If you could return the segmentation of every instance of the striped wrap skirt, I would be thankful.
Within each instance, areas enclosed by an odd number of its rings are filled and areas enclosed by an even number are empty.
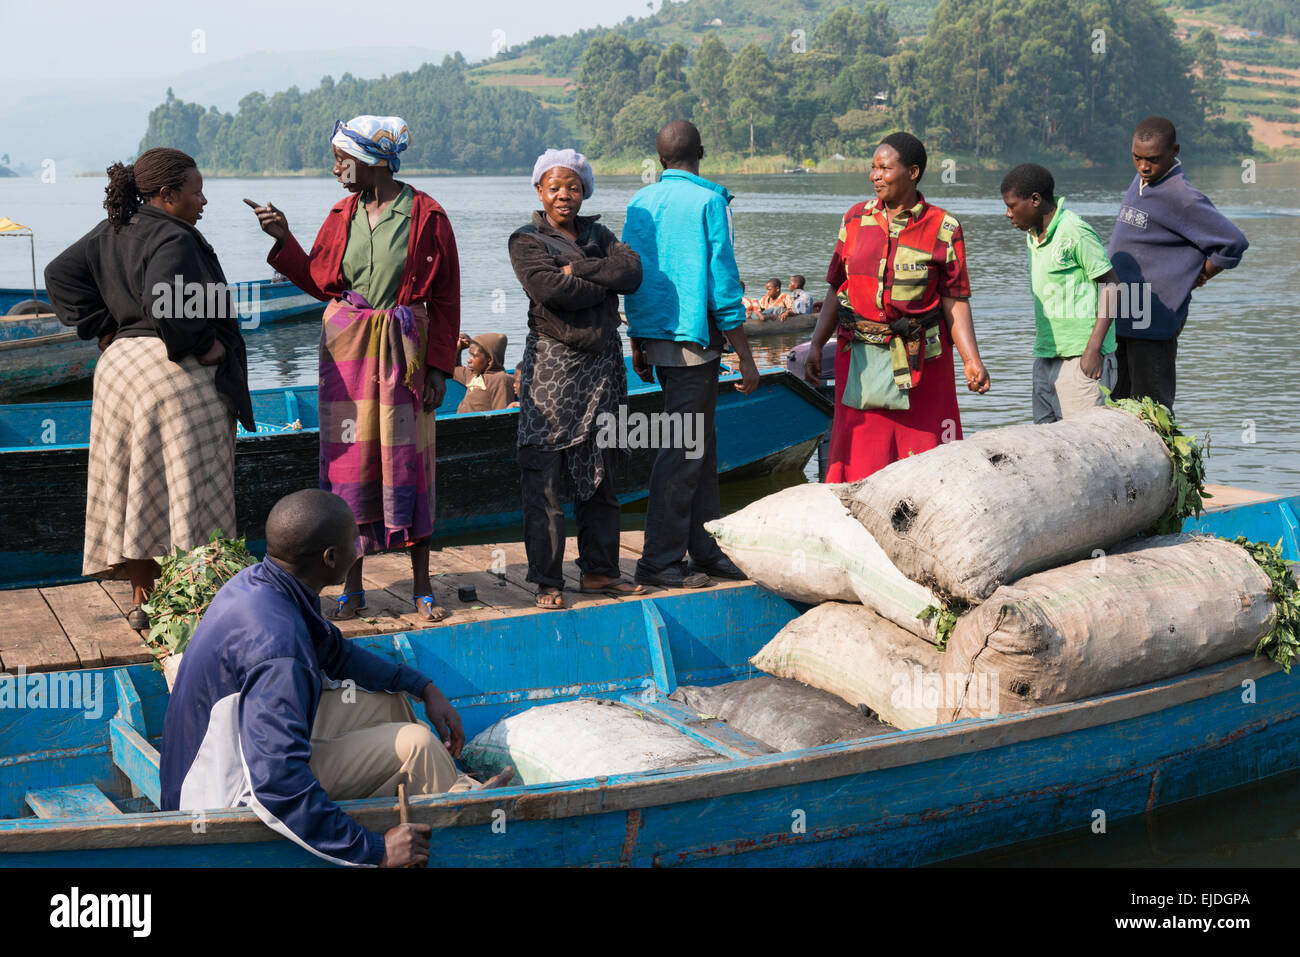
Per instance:
[[[124,561],[168,555],[175,546],[186,551],[206,542],[215,530],[225,537],[235,537],[234,458],[234,414],[215,386],[216,366],[203,366],[191,355],[177,363],[169,360],[163,341],[152,337],[116,339],[102,354],[95,370],[90,438],[83,575],[101,578],[122,578]]]

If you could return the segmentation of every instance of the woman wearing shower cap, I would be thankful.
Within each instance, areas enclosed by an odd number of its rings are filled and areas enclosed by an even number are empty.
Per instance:
[[[643,588],[624,579],[619,568],[619,507],[613,473],[618,450],[606,438],[628,396],[617,296],[634,292],[641,283],[640,257],[593,217],[577,215],[595,187],[592,172],[583,154],[570,150],[547,150],[536,162],[531,180],[543,207],[508,239],[512,267],[529,299],[529,332],[520,366],[518,445],[529,581],[538,585],[537,606],[548,609],[564,608],[562,564],[565,540],[561,493],[570,493],[574,502],[582,592],[622,596],[642,593]]]
[[[329,304],[324,313],[319,360],[320,486],[346,499],[356,515],[363,554],[398,548],[411,550],[414,612],[423,620],[440,621],[448,613],[435,601],[429,575],[429,546],[434,514],[434,416],[456,363],[460,318],[460,279],[456,241],[445,211],[432,197],[395,179],[411,136],[402,118],[364,115],[336,124],[331,141],[335,176],[349,195],[331,208],[309,253],[291,234],[284,214],[271,204],[256,210],[262,229],[275,239],[267,262],[304,290]],[[361,559],[357,559],[329,617],[339,620],[351,618],[365,607]]]

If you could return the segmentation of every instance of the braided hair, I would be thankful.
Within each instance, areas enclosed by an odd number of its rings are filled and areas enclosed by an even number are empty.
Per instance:
[[[925,171],[927,163],[927,154],[923,143],[915,136],[906,132],[895,132],[883,138],[879,145],[893,147],[898,153],[905,167],[918,166],[918,175],[915,185],[919,185]]]
[[[175,149],[160,147],[148,150],[137,158],[133,164],[115,163],[107,169],[109,183],[105,190],[106,198],[103,204],[108,213],[108,219],[115,232],[130,221],[144,201],[159,194],[163,188],[181,189],[189,170],[197,167],[195,160],[187,154]]]

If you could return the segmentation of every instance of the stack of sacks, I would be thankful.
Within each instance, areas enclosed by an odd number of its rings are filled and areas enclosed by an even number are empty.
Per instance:
[[[859,602],[913,635],[934,641],[934,623],[917,618],[926,608],[939,604],[935,593],[901,573],[870,533],[851,515],[837,490],[851,487],[806,483],[771,494],[735,513],[704,525],[726,553],[753,581],[786,598],[810,604],[826,601]]]
[[[1183,535],[1125,541],[1155,525],[1173,501],[1172,460],[1161,438],[1136,416],[1116,409],[1099,409],[1055,424],[994,429],[893,464],[861,482],[835,488],[898,570],[942,596],[975,606],[960,617],[945,655],[866,607],[826,604],[790,623],[751,661],[757,668],[831,692],[905,730],[964,717],[983,717],[1087,697],[1166,678],[1251,651],[1272,626],[1277,612],[1268,596],[1269,578],[1245,550],[1228,542]]]

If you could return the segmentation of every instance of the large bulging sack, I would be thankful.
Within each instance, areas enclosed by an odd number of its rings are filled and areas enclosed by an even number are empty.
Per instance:
[[[1220,539],[1176,534],[1127,543],[1111,553],[1035,574],[1000,588],[984,603],[960,618],[946,652],[956,669],[995,686],[1000,711],[1004,713],[1082,699],[1156,681],[1252,652],[1274,623],[1275,607],[1267,595],[1271,580],[1244,549]],[[970,700],[958,700],[946,719],[976,716]]]
[[[900,628],[861,605],[827,601],[790,622],[750,660],[756,668],[777,677],[793,679],[839,697],[851,705],[864,707],[877,714],[882,722],[903,730],[932,726],[946,719],[941,716],[967,684],[967,675],[945,675],[949,659],[924,640]]]
[[[724,760],[717,752],[667,726],[645,718],[619,703],[599,703],[594,700],[577,700],[534,707],[493,724],[466,743],[461,759],[472,771],[491,777],[511,764],[515,770],[514,783],[531,784],[583,779],[599,776],[687,766]]]
[[[714,686],[681,686],[669,697],[702,714],[720,718],[734,729],[779,751],[793,751],[895,731],[835,695],[786,679],[764,676]]]
[[[859,602],[913,634],[933,640],[934,624],[916,618],[923,609],[939,603],[934,593],[901,573],[865,528],[851,516],[832,485],[802,484],[771,494],[726,517],[706,523],[705,528],[751,580],[788,599],[814,604],[826,601]]]
[[[1035,571],[1059,565],[1148,530],[1173,503],[1173,462],[1161,437],[1135,415],[1117,409],[1098,408],[1056,423],[991,429],[896,462],[858,483],[837,487],[849,508],[903,574],[948,596],[975,603],[985,600],[1000,586]]]

